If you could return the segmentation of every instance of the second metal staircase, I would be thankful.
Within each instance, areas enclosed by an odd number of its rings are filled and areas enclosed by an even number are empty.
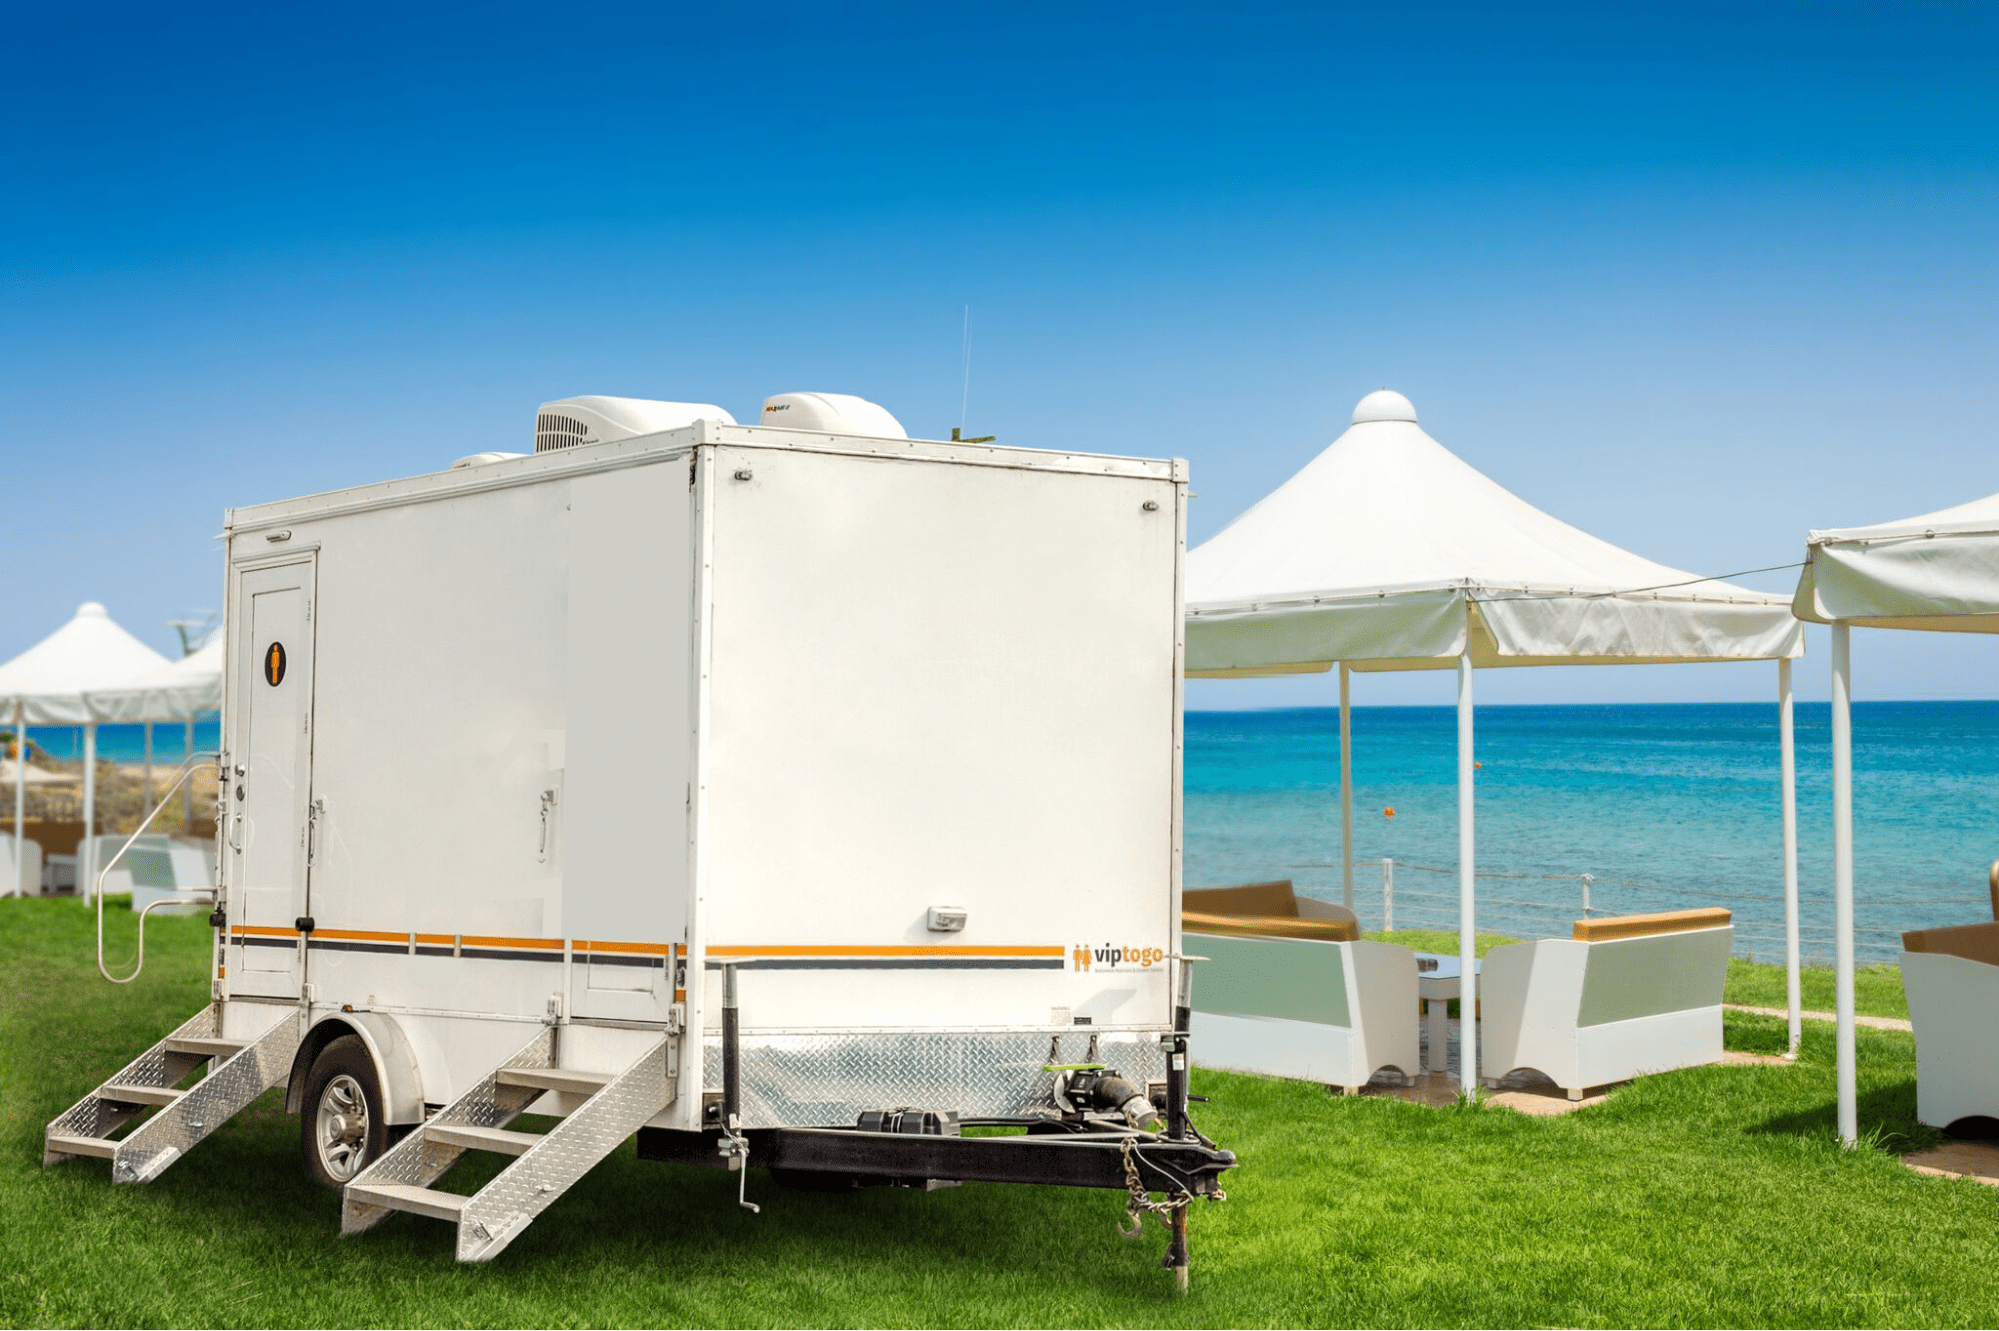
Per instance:
[[[556,1066],[557,1030],[551,1027],[462,1096],[430,1118],[346,1185],[343,1195],[342,1233],[362,1233],[398,1210],[457,1224],[456,1256],[462,1261],[487,1261],[501,1252],[540,1212],[672,1101],[674,1094],[674,1037],[664,1034],[635,1061],[617,1073],[577,1071]],[[518,1157],[476,1193],[465,1195],[431,1187],[470,1149]],[[584,1097],[583,1103],[545,1134],[517,1132],[506,1127],[545,1091]]]

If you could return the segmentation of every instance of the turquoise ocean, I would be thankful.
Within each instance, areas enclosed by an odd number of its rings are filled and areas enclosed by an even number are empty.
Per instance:
[[[1581,911],[1584,873],[1596,915],[1720,905],[1735,911],[1737,953],[1780,961],[1784,944],[1778,709],[1772,704],[1485,706],[1476,713],[1476,868],[1480,931],[1563,938]],[[1986,872],[1999,853],[1999,702],[1878,702],[1854,708],[1856,949],[1861,961],[1893,961],[1904,929],[1991,918]],[[1317,709],[1189,713],[1185,719],[1185,882],[1199,887],[1290,877],[1304,895],[1340,900],[1338,713]],[[1391,859],[1395,926],[1457,929],[1456,712],[1451,707],[1361,707],[1352,718],[1356,857],[1354,901],[1366,927],[1380,927],[1384,911],[1382,858]],[[1830,965],[1832,950],[1830,712],[1826,703],[1796,706],[1801,932],[1805,960]]]

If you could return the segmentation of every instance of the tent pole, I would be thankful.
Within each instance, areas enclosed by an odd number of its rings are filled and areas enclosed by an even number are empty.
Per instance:
[[[193,783],[191,779],[183,784],[183,836],[193,837],[194,798]],[[191,712],[185,720],[184,758],[191,756],[195,753],[195,719]]]
[[[96,722],[87,720],[83,725],[83,838],[79,845],[76,858],[78,875],[77,889],[80,900],[89,902],[94,885],[94,850],[96,775]]]
[[[24,850],[25,796],[25,771],[27,750],[24,704],[17,699],[14,709],[16,778],[14,796],[15,875],[14,894],[24,897],[29,894],[26,879],[26,859]]]
[[[151,800],[153,789],[153,722],[147,721],[144,725],[143,783],[144,795],[141,804],[140,816],[142,820],[152,809]]]
[[[1854,1004],[1852,789],[1850,654],[1850,624],[1837,620],[1831,624],[1831,712],[1832,716],[1836,1054],[1837,1060],[1837,1121],[1839,1141],[1849,1149],[1857,1142],[1857,1083],[1855,1061]]]
[[[1343,905],[1351,911],[1354,907],[1353,797],[1352,786],[1350,703],[1350,670],[1345,662],[1339,664],[1339,742]]]
[[[1458,792],[1460,917],[1460,1082],[1466,1096],[1474,1095],[1478,1089],[1474,909],[1473,669],[1469,643],[1458,662]]]
[[[1795,1059],[1801,1046],[1802,1015],[1795,772],[1794,704],[1791,659],[1778,658],[1778,683],[1780,716],[1782,842],[1784,862],[1785,935],[1788,1020],[1788,1057]]]

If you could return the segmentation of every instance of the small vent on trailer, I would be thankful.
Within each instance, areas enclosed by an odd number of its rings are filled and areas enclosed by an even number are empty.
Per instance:
[[[588,427],[582,422],[565,416],[549,413],[542,413],[537,416],[535,449],[537,453],[576,446],[590,441]]]

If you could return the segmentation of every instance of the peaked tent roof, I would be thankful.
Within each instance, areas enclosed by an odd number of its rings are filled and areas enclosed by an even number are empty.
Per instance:
[[[1384,389],[1361,399],[1348,430],[1301,470],[1188,556],[1187,673],[1192,676],[1241,676],[1316,672],[1343,661],[1356,671],[1448,668],[1469,642],[1475,665],[1620,664],[1765,659],[1802,655],[1804,638],[1786,598],[1696,576],[1631,554],[1536,509],[1458,458],[1423,432],[1406,397]]]
[[[1999,494],[1936,512],[1868,527],[1810,532],[1806,563],[1795,594],[1794,609],[1799,618],[1817,622],[1846,621],[1864,626],[1959,632],[1999,633]]]
[[[34,724],[76,725],[93,720],[82,695],[89,689],[117,684],[168,664],[167,660],[114,622],[100,603],[88,602],[80,607],[70,622],[0,667],[0,723],[12,724],[16,702],[24,705],[24,720]]]
[[[91,689],[86,694],[87,705],[95,718],[104,722],[172,721],[221,708],[225,637],[217,631],[201,648],[181,659],[158,666],[117,685]]]

